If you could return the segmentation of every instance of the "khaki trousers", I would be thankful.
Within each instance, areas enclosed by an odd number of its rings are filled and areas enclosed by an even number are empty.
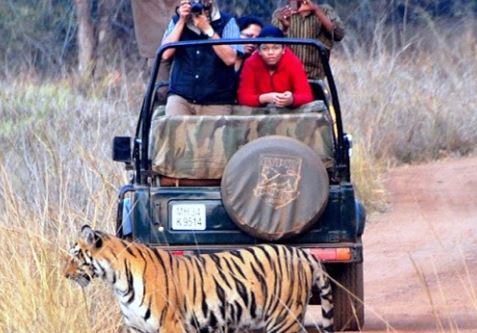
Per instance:
[[[232,113],[232,105],[206,105],[194,104],[190,103],[185,99],[178,95],[170,95],[167,99],[165,110],[166,115],[228,115]]]

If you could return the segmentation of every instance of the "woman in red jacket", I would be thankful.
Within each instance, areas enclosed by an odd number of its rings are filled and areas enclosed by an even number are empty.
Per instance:
[[[306,74],[302,63],[296,55],[288,48],[280,44],[261,44],[256,52],[255,52],[246,60],[241,74],[238,92],[238,101],[240,105],[255,106],[260,106],[269,104],[273,104],[279,107],[298,107],[313,100],[312,91],[308,83]],[[259,37],[284,37],[283,33],[277,28],[273,26],[264,27]]]

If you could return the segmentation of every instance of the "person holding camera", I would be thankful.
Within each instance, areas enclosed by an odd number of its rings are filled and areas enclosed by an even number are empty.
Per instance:
[[[165,51],[162,56],[163,60],[173,59],[168,97],[166,105],[166,114],[171,115],[230,114],[235,98],[235,75],[234,66],[237,56],[237,50],[241,50],[240,46],[220,45],[212,46],[198,46],[176,49],[171,48]],[[162,44],[179,41],[194,40],[240,38],[240,33],[236,21],[232,16],[219,10],[214,0],[181,0],[176,12],[164,34]]]
[[[272,16],[272,24],[278,27],[290,38],[306,38],[319,40],[328,50],[328,57],[335,42],[341,41],[345,34],[344,25],[332,7],[326,4],[317,4],[310,0],[288,0],[288,5],[277,9]],[[324,70],[320,59],[319,52],[314,46],[291,45],[292,50],[304,63],[307,75],[309,79],[318,80],[322,80],[325,76]]]

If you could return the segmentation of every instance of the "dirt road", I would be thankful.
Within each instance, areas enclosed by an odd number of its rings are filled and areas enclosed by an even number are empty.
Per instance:
[[[389,207],[386,212],[369,217],[364,235],[365,263],[364,269],[365,299],[365,321],[364,332],[382,333],[387,332],[452,333],[461,332],[466,333],[477,332],[477,157],[458,160],[449,160],[425,165],[401,167],[393,170],[386,175],[386,185],[389,195]],[[319,316],[319,307],[312,306],[310,310],[308,319]]]
[[[366,321],[364,330],[370,332],[477,332],[477,158],[443,161],[425,165],[401,167],[389,172],[386,178],[386,186],[389,192],[390,205],[387,213],[370,216],[364,238],[365,256],[365,287]]]

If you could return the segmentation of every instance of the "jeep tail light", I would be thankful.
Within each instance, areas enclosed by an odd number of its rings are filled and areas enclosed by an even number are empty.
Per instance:
[[[181,256],[194,254],[194,251],[182,250],[170,250],[169,253],[174,256]]]
[[[353,254],[351,248],[310,248],[309,251],[313,256],[321,261],[326,262],[348,262],[352,260]]]

